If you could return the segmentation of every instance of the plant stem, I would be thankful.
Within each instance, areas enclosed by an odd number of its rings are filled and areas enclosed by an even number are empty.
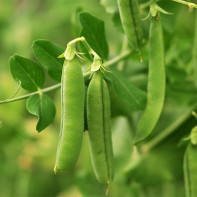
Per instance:
[[[127,49],[128,49],[128,40],[126,36],[124,36],[122,46],[121,53]],[[126,58],[124,61],[120,61],[117,67],[120,71],[123,71],[125,67],[126,62],[125,64],[126,60]]]
[[[49,92],[53,90],[57,89],[61,87],[61,83],[57,83],[59,84],[56,84],[52,86],[36,91],[19,97],[11,99],[7,99],[3,101],[0,101],[0,104],[8,103],[21,100],[25,99],[33,95],[43,93]],[[117,63],[123,59],[128,57],[132,52],[131,50],[126,50],[128,51],[124,51],[123,53],[116,57],[108,61],[103,65],[105,66],[111,66]],[[89,73],[84,73],[84,76],[85,78],[89,76],[90,75],[90,71]]]
[[[0,101],[0,104],[8,103],[21,100],[25,99],[33,95],[38,94],[41,92],[44,93],[49,92],[53,90],[58,89],[60,86],[61,88],[61,83],[57,83],[59,84],[56,84],[52,86],[45,88],[41,90],[36,91],[22,96],[8,100],[2,101]]]
[[[149,5],[150,7],[151,1],[150,1],[148,2],[147,2],[140,4],[140,9],[142,10],[148,7]]]
[[[172,0],[172,1],[182,4],[186,5],[190,8],[197,8],[197,4],[191,3],[192,2],[188,2],[181,0]]]
[[[107,67],[113,65],[126,58],[130,55],[131,55],[132,51],[131,50],[127,50],[123,52],[118,56],[117,56],[114,58],[106,62],[106,63],[103,65]]]
[[[192,112],[196,107],[197,106],[196,104],[194,105],[190,108],[189,108],[187,112],[186,112],[181,116],[174,122],[161,132],[161,133],[156,136],[151,140],[145,144],[141,147],[143,153],[144,151],[144,153],[148,152],[162,141],[176,130],[176,128],[178,128],[181,124],[182,123],[188,119]]]
[[[90,46],[84,37],[82,35],[81,40],[86,48],[90,54],[91,54],[95,57],[99,57],[99,56]]]

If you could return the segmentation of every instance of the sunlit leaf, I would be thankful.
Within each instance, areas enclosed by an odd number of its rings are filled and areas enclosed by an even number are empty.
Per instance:
[[[30,113],[34,115],[38,116],[38,122],[36,126],[36,130],[39,132],[46,128],[53,120],[55,116],[55,112],[56,112],[55,106],[53,102],[50,97],[44,94],[37,94],[35,95],[31,95],[33,96],[29,97],[26,103],[26,107],[29,112]]]

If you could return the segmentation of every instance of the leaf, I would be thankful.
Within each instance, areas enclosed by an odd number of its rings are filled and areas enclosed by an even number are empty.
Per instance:
[[[85,12],[81,12],[83,13],[80,13],[79,17],[81,25],[82,25],[81,36],[84,36],[89,44],[96,53],[103,59],[107,59],[109,54],[108,47],[106,40],[105,33],[104,22],[101,20]]]
[[[123,29],[120,17],[119,11],[115,12],[112,14],[112,21],[114,25],[117,29],[119,32],[123,33],[124,32]]]
[[[53,79],[60,82],[61,80],[62,67],[63,65],[64,59],[56,58],[65,51],[64,47],[54,44],[47,40],[36,40],[33,42],[33,46],[32,46],[34,54],[37,59],[48,71],[49,76]]]
[[[11,73],[13,77],[17,82],[20,81],[21,81],[21,86],[25,89],[29,91],[37,91],[38,89],[43,87],[45,79],[44,71],[43,71],[42,67],[33,61],[29,59],[18,55],[15,55],[11,57],[9,61],[10,63],[10,67]]]
[[[129,118],[130,114],[130,110],[131,110],[129,105],[120,98],[114,89],[114,87],[113,87],[111,82],[110,81],[108,82],[107,80],[107,83],[109,91],[110,97],[110,101],[111,115],[113,118],[117,116],[128,116]]]
[[[129,105],[131,109],[135,110],[144,109],[146,105],[146,94],[143,90],[139,89],[131,84],[124,76],[122,73],[115,69],[110,68],[107,69],[111,71],[109,72],[105,72],[104,75],[108,81],[109,80],[111,82],[118,96]]]
[[[34,115],[38,116],[38,122],[36,126],[36,130],[39,132],[46,128],[53,120],[55,116],[56,111],[55,106],[53,102],[50,97],[44,94],[38,95],[40,94],[35,94],[37,95],[31,95],[33,96],[29,97],[26,103],[26,107],[29,112],[30,113]]]
[[[128,172],[129,176],[133,178],[131,179],[136,182],[140,182],[141,185],[146,186],[153,186],[155,187],[162,184],[162,183],[169,182],[175,180],[182,175],[182,164],[183,150],[179,148],[179,150],[176,145],[171,142],[172,143],[167,143],[163,145],[159,146],[155,149],[150,151],[148,155],[142,155],[142,157],[139,163],[134,167],[136,168],[132,168],[130,172]],[[157,166],[155,167],[152,166]]]

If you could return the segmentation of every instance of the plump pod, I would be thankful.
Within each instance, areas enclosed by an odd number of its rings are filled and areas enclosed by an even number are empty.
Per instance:
[[[147,99],[147,103],[146,108],[140,120],[138,125],[137,132],[134,142],[137,143],[142,140],[144,139],[151,133],[159,119],[161,113],[163,109],[164,100],[165,96],[165,89],[166,79],[165,74],[164,51],[163,33],[162,28],[161,21],[153,17],[151,20],[150,30],[149,35],[149,71],[148,78]]]
[[[110,122],[111,117],[110,108],[110,101],[108,88],[106,83],[104,80],[101,71],[95,72],[91,81],[88,88],[87,103],[87,108],[88,128],[90,144],[90,148],[91,158],[95,174],[99,182],[108,184],[112,181],[113,177],[113,163],[112,165],[113,159],[112,143],[111,134],[111,126]]]
[[[138,3],[138,0],[118,0],[118,4],[120,15],[121,20],[124,31],[130,43],[133,48],[140,51],[142,42],[142,28],[140,18]]]
[[[62,82],[61,91],[61,126],[59,142],[57,151],[55,167],[54,171],[61,170],[69,170],[74,167],[78,159],[81,147],[84,128],[84,110],[85,88],[83,74],[81,68],[80,62],[77,58],[73,58],[75,59],[69,61],[65,60],[65,62],[63,66],[61,84]]]
[[[185,153],[184,160],[184,173],[185,185],[186,197],[196,197],[197,195],[197,161],[197,146],[195,146],[190,143],[187,148]]]

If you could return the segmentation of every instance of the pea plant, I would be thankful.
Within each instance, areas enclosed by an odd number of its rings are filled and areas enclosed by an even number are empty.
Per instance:
[[[61,113],[61,118],[59,140],[57,147],[56,160],[54,166],[54,172],[58,174],[64,171],[74,170],[80,154],[84,133],[88,133],[91,160],[96,179],[102,184],[106,191],[106,195],[115,196],[117,186],[124,183],[128,189],[123,189],[125,196],[185,196],[176,188],[170,195],[165,190],[164,184],[170,182],[175,188],[181,185],[187,197],[197,197],[197,115],[195,111],[197,107],[197,15],[195,2],[189,2],[180,0],[160,1],[116,0],[118,2],[102,0],[102,4],[106,10],[112,16],[112,20],[118,31],[123,34],[122,49],[117,56],[109,58],[109,50],[105,32],[104,21],[84,11],[78,13],[78,20],[81,26],[78,30],[78,35],[64,47],[43,39],[35,40],[32,47],[37,62],[19,55],[15,55],[10,58],[10,71],[15,81],[19,83],[19,87],[13,95],[0,103],[4,104],[26,99],[26,108],[29,113],[38,117],[36,129],[39,133],[47,128],[53,121],[56,113]],[[187,54],[172,40],[166,40],[164,27],[168,27],[169,22],[179,13],[181,9],[185,9],[184,14],[192,14],[194,22],[192,43],[189,42]],[[58,89],[61,93],[61,111],[56,111],[54,103],[47,93]],[[48,76],[58,83],[44,89],[45,78],[44,69],[48,70]],[[16,97],[20,87],[30,92],[20,97]],[[155,185],[163,185],[157,188],[159,192],[150,190]],[[120,143],[112,143],[115,139]],[[100,193],[95,195],[105,195]]]

